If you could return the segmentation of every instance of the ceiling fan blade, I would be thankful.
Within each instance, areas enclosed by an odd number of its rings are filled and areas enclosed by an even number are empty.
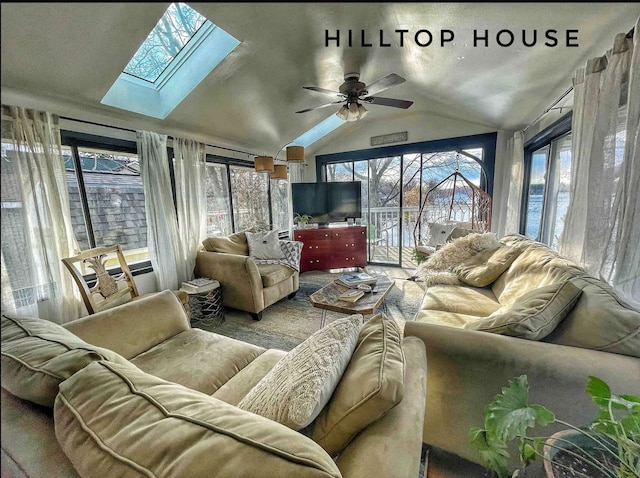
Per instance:
[[[318,87],[309,87],[305,86],[302,88],[306,89],[324,94],[335,95],[337,95],[341,97],[347,96],[339,92],[326,89]]]
[[[298,111],[295,112],[297,113],[303,113],[319,109],[333,105],[343,103],[344,100],[340,100],[338,101],[329,103],[312,107]]]
[[[398,85],[405,82],[406,80],[398,75],[394,73],[392,73],[378,80],[367,86],[367,94],[371,96],[383,91],[393,86]]]
[[[373,97],[369,96],[364,98],[363,101],[367,101],[365,102],[376,105],[387,106],[405,109],[409,108],[413,103],[413,101],[403,100],[390,98],[380,97]]]

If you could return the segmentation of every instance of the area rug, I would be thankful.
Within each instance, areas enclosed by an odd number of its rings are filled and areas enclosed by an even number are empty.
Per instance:
[[[254,321],[248,313],[225,307],[225,320],[208,323],[194,323],[193,326],[207,330],[266,348],[274,348],[287,351],[291,350],[319,329],[323,309],[313,308],[309,296],[338,277],[340,274],[321,271],[311,271],[300,274],[299,290],[293,299],[284,299],[270,306],[263,311],[262,321]],[[419,283],[394,276],[394,272],[391,270],[383,273],[375,272],[379,275],[383,274],[396,282],[385,298],[386,314],[398,322],[403,331],[405,321],[413,320],[418,310],[424,291]],[[346,315],[328,310],[327,315],[327,323]]]

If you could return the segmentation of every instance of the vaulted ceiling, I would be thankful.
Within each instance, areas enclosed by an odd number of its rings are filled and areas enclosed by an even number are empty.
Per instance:
[[[640,5],[632,3],[216,3],[188,3],[191,7],[242,42],[164,121],[102,105],[101,100],[170,3],[3,3],[1,12],[2,84],[3,103],[13,98],[45,98],[65,106],[54,112],[89,119],[168,132],[178,131],[256,152],[273,152],[338,110],[339,105],[298,115],[295,111],[327,102],[328,97],[302,88],[311,85],[337,91],[346,72],[359,71],[361,80],[368,84],[393,72],[405,78],[407,82],[384,91],[381,96],[414,101],[408,110],[372,105],[366,118],[357,122],[359,132],[369,125],[414,123],[446,117],[492,130],[518,130],[528,125],[571,84],[573,73],[590,57],[603,54],[612,44],[615,34],[631,30],[640,12]],[[509,30],[516,38],[511,46],[499,46],[496,37],[500,30]],[[547,30],[556,30],[557,46],[545,46]],[[454,40],[440,45],[441,30],[453,31]],[[530,43],[536,30],[537,42],[532,48],[522,45],[522,30]],[[346,135],[355,124],[348,123],[330,135]],[[474,47],[474,31],[482,37],[487,29],[489,46],[482,40]],[[330,36],[342,35],[339,48],[334,41],[324,42],[327,30]],[[566,30],[578,30],[568,42],[578,47],[567,46]],[[424,46],[429,36],[419,30],[427,30],[434,36],[431,46]],[[352,30],[353,46],[347,46],[348,30]],[[361,46],[362,30],[370,46]],[[407,30],[401,46],[399,30]],[[503,33],[500,39],[508,43],[509,33]]]

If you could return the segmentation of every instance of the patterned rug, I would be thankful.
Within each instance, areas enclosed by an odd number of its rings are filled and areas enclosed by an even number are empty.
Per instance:
[[[313,308],[309,296],[338,277],[340,274],[321,271],[310,271],[300,274],[300,287],[295,297],[290,300],[284,299],[264,309],[262,321],[254,321],[248,313],[226,307],[224,321],[200,324],[194,322],[194,326],[266,348],[274,348],[289,351],[319,329],[323,309]],[[424,291],[420,284],[406,279],[390,268],[384,272],[375,271],[374,274],[383,274],[396,281],[385,299],[387,314],[397,320],[402,330],[405,321],[413,319],[419,307]],[[327,311],[327,323],[346,315],[335,312]]]

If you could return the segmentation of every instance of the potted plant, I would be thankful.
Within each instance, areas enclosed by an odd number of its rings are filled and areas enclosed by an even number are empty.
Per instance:
[[[548,478],[570,477],[591,478],[636,478],[640,476],[640,398],[629,395],[614,395],[605,381],[590,375],[586,390],[598,407],[598,413],[589,426],[580,428],[556,418],[545,406],[528,404],[529,385],[525,374],[510,381],[495,398],[484,410],[484,429],[472,428],[469,433],[470,442],[480,455],[482,462],[500,478],[524,476],[525,467],[538,457],[545,460],[545,471]],[[529,436],[526,431],[533,426],[545,426],[552,423],[560,424],[568,428],[549,437]],[[512,440],[517,440],[521,467],[510,474],[508,467],[509,454],[507,447]]]
[[[304,229],[306,228],[308,223],[313,220],[313,216],[306,214],[301,215],[298,213],[296,213],[293,220],[294,224],[297,224],[299,228]]]

